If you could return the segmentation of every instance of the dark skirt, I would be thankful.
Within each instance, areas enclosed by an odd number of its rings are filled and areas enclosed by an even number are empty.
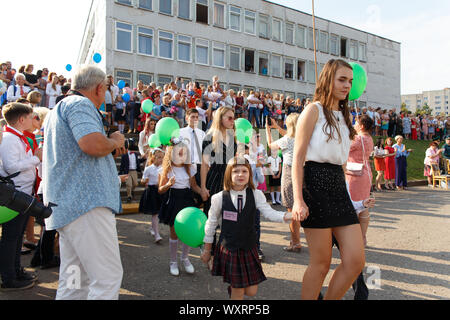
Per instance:
[[[245,288],[256,285],[266,280],[267,280],[263,272],[261,263],[258,257],[258,253],[256,245],[252,250],[241,250],[231,251],[219,244],[215,249],[212,272],[213,276],[223,276],[223,281],[230,284],[232,288]]]
[[[406,156],[395,157],[396,171],[396,186],[399,187],[407,187],[407,160]]]
[[[124,116],[122,115],[123,111],[124,110],[118,109],[117,108],[115,115],[115,119],[113,119],[117,122],[122,121],[126,121],[127,119],[126,120],[126,115]]]
[[[170,190],[163,195],[161,208],[159,212],[159,218],[161,223],[171,226],[174,226],[174,222],[177,215],[180,211],[188,207],[195,207],[195,204],[192,190],[188,188],[186,189],[175,189],[171,188]]]
[[[161,200],[161,196],[158,192],[158,187],[155,185],[151,186],[149,185],[144,192],[140,200],[139,208],[139,212],[146,214],[149,214],[154,215],[158,214],[161,208],[162,201]]]
[[[356,224],[360,224],[346,187],[345,174],[341,166],[325,163],[306,162],[304,169],[304,181],[303,198],[309,209],[309,215],[307,219],[300,224],[305,228],[320,229],[338,227]]]
[[[276,179],[272,178],[275,177],[271,175],[269,177],[269,186],[272,187],[277,187],[281,186],[281,178]],[[274,173],[275,176],[277,173]]]

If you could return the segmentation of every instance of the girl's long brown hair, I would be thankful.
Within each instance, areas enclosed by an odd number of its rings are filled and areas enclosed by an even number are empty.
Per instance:
[[[242,156],[237,156],[229,161],[224,175],[224,190],[227,191],[231,191],[233,187],[232,178],[232,172],[235,167],[240,166],[244,166],[248,169],[249,173],[249,178],[248,187],[253,190],[256,190],[255,186],[253,182],[253,175],[251,166],[248,161],[247,159],[246,159]]]
[[[340,67],[345,67],[354,70],[349,63],[339,59],[335,60],[333,59],[328,61],[320,75],[318,83],[315,92],[314,101],[319,101],[322,105],[324,114],[326,119],[326,123],[323,128],[323,132],[329,137],[328,142],[334,138],[334,132],[337,132],[341,143],[342,139],[340,132],[338,122],[333,113],[331,106],[333,99],[334,82],[337,71]],[[350,132],[350,140],[353,140],[357,133],[353,127],[350,115],[350,110],[348,106],[348,95],[345,100],[339,101],[339,107],[343,114],[345,121]]]

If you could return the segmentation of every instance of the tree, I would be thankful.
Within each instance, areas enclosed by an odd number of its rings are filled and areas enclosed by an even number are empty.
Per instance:
[[[405,103],[403,102],[401,105],[401,112],[404,112],[402,113],[407,114],[409,111]]]

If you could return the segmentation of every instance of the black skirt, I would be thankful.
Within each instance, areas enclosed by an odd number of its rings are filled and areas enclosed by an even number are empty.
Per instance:
[[[338,227],[356,224],[360,224],[346,187],[345,175],[341,166],[326,163],[306,162],[304,169],[304,181],[303,198],[309,209],[309,215],[307,219],[301,223],[303,228],[315,228],[320,229]]]
[[[125,121],[127,120],[126,117],[126,113],[124,116],[123,114],[123,110],[119,109],[117,109],[115,115],[115,119],[113,119],[117,122],[121,121]]]
[[[192,190],[188,188],[184,189],[175,189],[171,188],[170,190],[163,195],[161,208],[159,212],[159,219],[161,223],[171,226],[174,226],[174,222],[177,215],[180,211],[188,207],[195,207],[195,203]]]
[[[222,276],[224,282],[229,283],[234,288],[245,288],[256,285],[266,280],[266,278],[263,272],[261,263],[258,257],[258,253],[256,245],[252,250],[242,250],[230,251],[225,247],[220,245],[215,248],[212,272],[212,276]]]
[[[158,187],[155,185],[151,186],[149,185],[144,192],[140,200],[139,208],[139,212],[146,214],[149,214],[154,215],[158,214],[161,208],[162,201],[161,200],[161,196],[158,192]]]
[[[277,187],[281,186],[281,177],[277,179],[272,178],[275,176],[270,175],[269,178],[269,186],[272,187]],[[275,172],[274,175],[276,175]]]

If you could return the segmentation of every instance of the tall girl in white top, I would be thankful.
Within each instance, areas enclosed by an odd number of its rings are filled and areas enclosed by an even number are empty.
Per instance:
[[[195,207],[192,190],[200,194],[201,190],[196,183],[195,176],[197,169],[195,165],[191,165],[191,158],[188,146],[178,140],[173,142],[174,145],[167,148],[163,163],[159,173],[159,193],[163,195],[162,200],[162,204],[159,216],[161,222],[170,226],[170,239],[169,243],[170,255],[170,273],[175,276],[179,275],[177,258],[178,240],[174,227],[176,215],[182,210],[188,207]],[[190,247],[183,243],[182,258],[183,264],[187,273],[194,274],[194,268],[188,258]]]
[[[48,83],[46,89],[46,94],[48,98],[49,96],[49,103],[48,107],[49,109],[53,109],[56,104],[56,98],[61,95],[61,87],[58,83],[58,78],[55,74],[52,79],[51,83]]]
[[[292,174],[294,198],[293,219],[302,222],[310,252],[310,262],[303,279],[301,298],[305,300],[316,300],[330,267],[332,254],[332,235],[336,237],[342,253],[341,263],[334,272],[324,299],[333,300],[342,298],[363,269],[365,260],[363,239],[357,216],[346,188],[344,171],[343,167],[346,163],[349,155],[350,141],[355,137],[356,133],[352,126],[348,98],[352,86],[353,76],[352,67],[343,60],[330,60],[325,66],[320,76],[314,98],[316,102],[308,105],[299,118],[296,134]]]

